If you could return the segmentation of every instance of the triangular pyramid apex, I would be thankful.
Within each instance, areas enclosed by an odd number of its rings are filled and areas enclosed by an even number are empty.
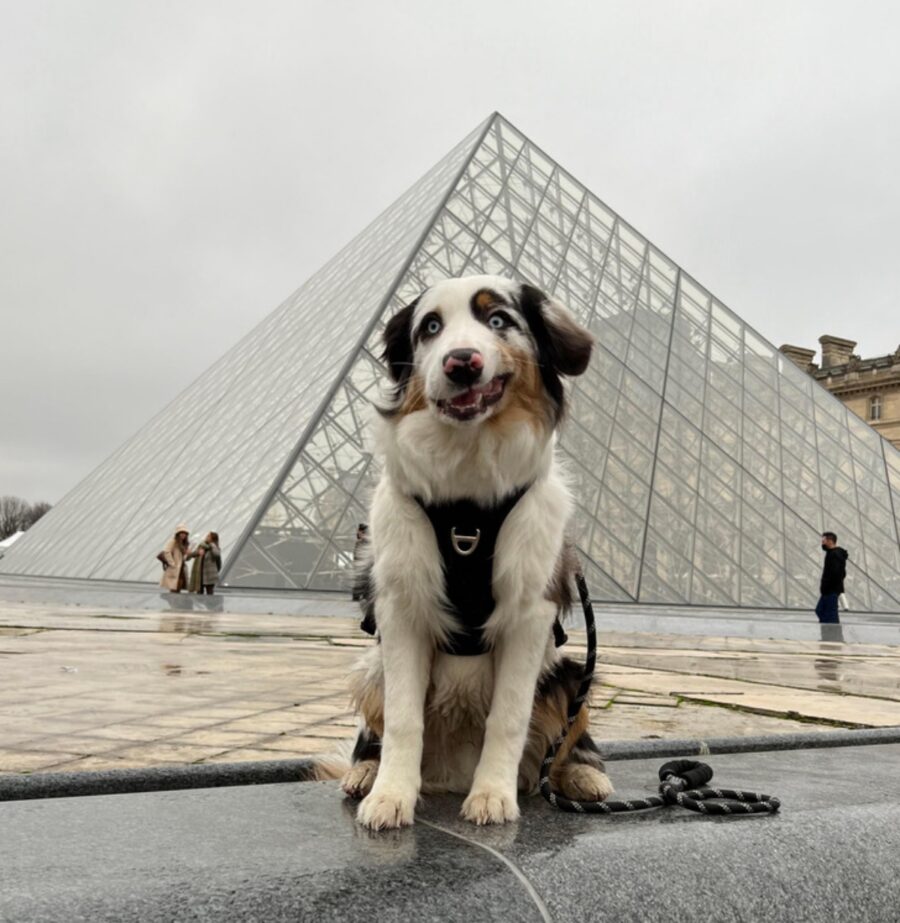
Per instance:
[[[277,477],[272,483],[238,538],[232,555],[228,558],[222,571],[222,579],[226,578],[242,549],[252,535],[273,499],[279,486],[290,473],[328,408],[373,332],[423,244],[434,227],[449,198],[457,187],[462,176],[493,125],[494,114],[461,139],[453,151],[465,150],[465,156],[461,158],[453,171],[440,186],[440,197],[415,241],[411,242],[406,255],[382,297],[378,302],[345,358],[344,362],[284,462]],[[423,183],[442,166],[443,160],[424,175],[412,189]],[[367,233],[380,218],[362,233]],[[388,214],[394,206],[382,214]]]
[[[819,530],[836,523],[852,556],[847,590],[854,610],[900,612],[900,454],[699,283],[495,109],[177,401],[3,555],[3,572],[117,580],[157,580],[159,543],[179,520],[212,526],[225,538],[227,580],[231,586],[335,591],[349,588],[357,532],[379,472],[369,436],[370,410],[385,383],[376,345],[381,323],[438,278],[491,272],[530,280],[552,292],[590,326],[597,339],[596,357],[571,387],[570,419],[557,444],[576,487],[573,532],[594,597],[619,604],[807,610],[809,584],[817,577]],[[196,465],[212,446],[223,446],[213,467]]]

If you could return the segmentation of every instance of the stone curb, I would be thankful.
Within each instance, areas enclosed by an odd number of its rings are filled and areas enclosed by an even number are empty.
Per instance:
[[[822,732],[699,739],[624,740],[600,743],[604,759],[608,761],[684,756],[700,756],[714,754],[759,752],[785,750],[846,747],[868,745],[900,743],[900,727],[886,727]],[[0,782],[0,797],[2,797],[2,782]]]
[[[311,759],[279,760],[83,772],[22,774],[0,777],[0,802],[8,801],[176,790],[311,781],[315,778],[315,761]],[[627,740],[601,743],[604,758],[609,761],[803,749],[830,748],[900,743],[900,727],[815,733],[741,737],[639,741]]]
[[[266,761],[143,768],[116,770],[25,774],[0,777],[0,802],[6,801],[132,793],[306,781],[314,780],[315,764],[310,758]]]

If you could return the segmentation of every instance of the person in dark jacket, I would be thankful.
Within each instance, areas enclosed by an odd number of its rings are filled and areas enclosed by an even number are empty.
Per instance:
[[[186,557],[194,559],[189,582],[189,591],[193,593],[213,595],[214,587],[218,581],[222,562],[218,533],[210,531],[203,540]]]
[[[354,570],[354,580],[352,594],[352,601],[364,601],[367,597],[368,573],[363,570],[362,563],[363,559],[366,555],[366,544],[369,538],[368,533],[368,525],[361,522],[358,526],[353,554]]]
[[[847,551],[837,545],[837,535],[832,532],[824,532],[822,536],[821,546],[825,554],[825,560],[820,585],[820,598],[815,610],[820,623],[827,624],[836,624],[840,621],[838,611],[838,598],[844,591],[844,581],[846,574],[846,562],[849,556]]]

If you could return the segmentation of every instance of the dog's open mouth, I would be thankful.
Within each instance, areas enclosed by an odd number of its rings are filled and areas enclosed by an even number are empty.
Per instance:
[[[451,398],[436,401],[437,409],[443,414],[457,420],[470,420],[480,415],[502,398],[510,374],[506,373],[495,377],[484,385],[471,388]]]

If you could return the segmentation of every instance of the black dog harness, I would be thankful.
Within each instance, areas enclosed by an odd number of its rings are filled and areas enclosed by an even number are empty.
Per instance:
[[[487,653],[489,648],[484,639],[483,628],[496,606],[492,591],[493,565],[498,535],[507,517],[531,485],[527,485],[514,491],[493,506],[483,506],[470,500],[428,504],[420,497],[414,498],[431,523],[442,559],[448,608],[459,626],[440,647],[443,652],[463,656],[473,656]],[[557,648],[565,643],[567,637],[557,617],[553,627],[554,638]],[[361,626],[372,635],[375,631],[374,620],[368,616]]]
[[[419,498],[415,498],[431,522],[443,560],[448,607],[460,625],[441,648],[446,653],[467,656],[487,653],[482,630],[496,605],[492,592],[493,562],[497,537],[506,518],[527,490],[527,486],[514,492],[493,507],[482,507],[470,501],[428,505]],[[587,654],[579,687],[569,706],[564,727],[547,749],[540,768],[539,791],[551,805],[565,812],[607,814],[633,812],[669,805],[678,805],[701,813],[723,815],[777,813],[780,807],[780,799],[769,795],[738,790],[713,788],[706,785],[714,773],[708,765],[688,760],[666,762],[659,771],[659,795],[625,801],[580,801],[567,798],[551,787],[550,773],[558,752],[587,699],[592,682],[597,654],[596,631],[593,609],[583,573],[577,571],[575,580],[585,619]],[[376,625],[373,608],[369,602],[361,628],[374,636]],[[568,640],[557,617],[553,629],[557,648]]]

